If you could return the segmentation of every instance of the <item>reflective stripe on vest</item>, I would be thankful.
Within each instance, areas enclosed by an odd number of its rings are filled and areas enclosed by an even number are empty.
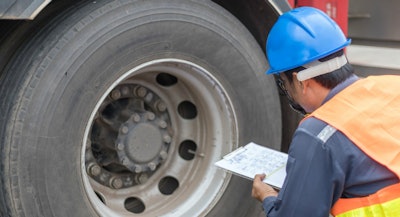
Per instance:
[[[400,217],[400,183],[398,184],[392,185],[382,189],[377,192],[376,193],[366,197],[356,198],[342,198],[337,201],[334,205],[331,210],[332,215],[336,217]]]
[[[373,76],[357,81],[337,94],[310,115],[322,120],[342,132],[366,154],[376,161],[385,166],[400,178],[400,121],[399,117],[400,107],[400,76]],[[400,216],[399,200],[400,196],[400,191],[393,192],[384,188],[376,193],[366,198],[339,199],[332,210],[336,216],[346,217],[361,216]],[[373,198],[382,198],[382,193],[384,198],[391,198],[388,200],[378,202]],[[395,212],[390,215],[384,215],[386,211]],[[367,214],[372,211],[375,215]],[[397,190],[400,185],[395,185]]]

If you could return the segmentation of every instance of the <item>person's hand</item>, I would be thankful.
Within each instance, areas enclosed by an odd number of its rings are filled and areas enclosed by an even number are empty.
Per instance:
[[[253,184],[252,193],[252,197],[262,202],[266,197],[273,196],[277,196],[278,194],[272,187],[265,183],[263,181],[265,177],[265,174],[257,174],[254,179]]]

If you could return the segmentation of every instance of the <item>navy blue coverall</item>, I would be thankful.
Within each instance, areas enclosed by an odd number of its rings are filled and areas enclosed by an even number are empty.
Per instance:
[[[263,204],[264,211],[268,217],[328,217],[331,208],[336,201],[341,197],[345,197],[349,198],[367,196],[386,186],[399,182],[398,178],[390,171],[367,156],[343,134],[320,120],[313,117],[307,119],[301,123],[295,132],[289,150],[289,156],[287,166],[287,176],[283,186],[277,197],[268,197],[264,199]],[[348,79],[331,90],[324,102],[328,101],[336,94],[357,80],[358,76],[353,76]]]

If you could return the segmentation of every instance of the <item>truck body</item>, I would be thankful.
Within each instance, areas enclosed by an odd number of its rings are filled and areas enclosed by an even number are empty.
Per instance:
[[[5,0],[0,3],[0,136],[0,216],[7,216],[198,216],[263,216],[259,203],[250,197],[251,182],[218,169],[213,164],[227,153],[242,145],[253,142],[286,152],[300,116],[290,110],[284,97],[278,93],[273,77],[264,75],[269,66],[265,54],[265,43],[268,32],[280,14],[294,6],[294,1],[264,0],[216,0],[212,1],[172,0],[165,1],[155,0]]]

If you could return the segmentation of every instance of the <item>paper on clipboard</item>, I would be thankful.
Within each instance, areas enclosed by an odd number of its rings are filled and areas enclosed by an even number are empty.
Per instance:
[[[234,151],[226,155],[219,161],[214,164],[219,167],[229,171],[237,175],[253,180],[255,175],[258,174],[265,173],[266,177],[263,181],[268,184],[280,189],[282,187],[284,180],[286,176],[286,163],[288,157],[286,153],[280,152],[267,147],[262,146],[252,142],[243,147],[240,147]]]

